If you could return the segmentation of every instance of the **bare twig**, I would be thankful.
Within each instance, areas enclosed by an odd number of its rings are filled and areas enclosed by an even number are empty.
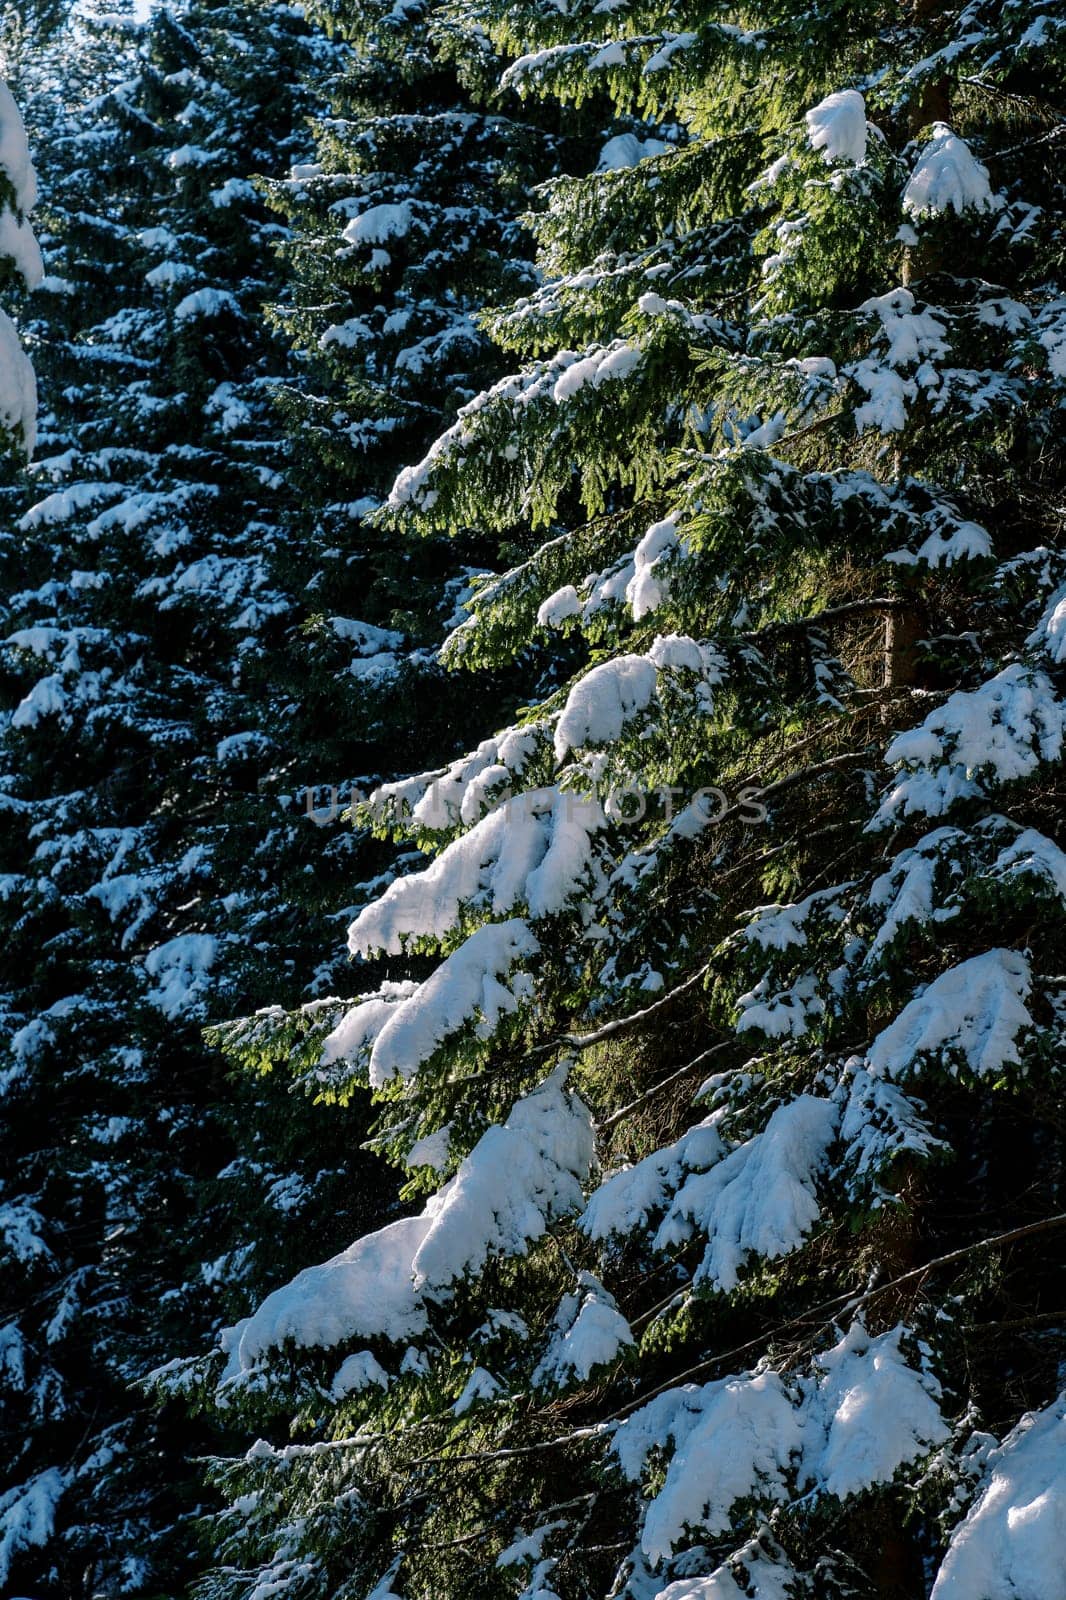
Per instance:
[[[484,1526],[469,1533],[450,1540],[422,1544],[421,1548],[425,1551],[441,1551],[471,1544],[492,1537],[499,1537],[500,1529],[494,1526]],[[572,1499],[551,1506],[539,1508],[535,1514],[540,1526],[555,1513],[574,1509],[596,1500],[595,1490]]]
[[[752,641],[777,633],[796,632],[867,613],[879,613],[902,610],[910,603],[899,597],[880,596],[864,600],[858,600],[824,608],[818,612],[790,621],[777,621],[768,623],[761,628],[740,633],[734,637]]]
[[[573,1034],[563,1035],[552,1044],[542,1047],[547,1050],[563,1046],[575,1050],[582,1051],[631,1027],[638,1026],[652,1016],[673,1003],[705,977],[709,969],[708,962],[677,986],[643,1009],[608,1023],[594,1031],[583,1035]]]
[[[980,1240],[933,1259],[894,1278],[859,1293],[847,1292],[824,1301],[739,1346],[698,1363],[650,1391],[627,1403],[608,1420],[616,1422],[665,1391],[762,1346],[786,1331],[810,1322],[814,1318],[846,1308],[852,1312],[887,1293],[981,1251],[997,1248],[1043,1232],[1066,1226],[1066,1211]]]
[[[835,1319],[833,1314],[844,1308],[853,1312],[889,1292],[985,1250],[998,1248],[1066,1225],[1066,1211],[980,1240],[935,1258],[892,1279],[859,1293],[847,1292],[824,1301],[731,1350],[710,1357],[635,1398],[599,1423],[534,1443],[493,1450],[429,1454],[408,1462],[409,1468],[432,1465],[459,1465],[506,1460],[602,1440],[626,1417],[662,1393],[756,1349],[789,1330],[809,1324],[814,1317],[823,1318],[819,1329]],[[344,1443],[352,1445],[365,1443],[358,1438]]]
[[[960,82],[989,96],[1024,108],[1040,117],[1045,121],[1060,126],[1066,125],[1066,121],[1059,109],[1048,102],[1033,96],[1010,91],[1001,86],[975,76],[961,77]],[[989,151],[990,159],[997,153]]]
[[[668,1007],[702,980],[710,969],[709,960],[671,990],[640,1010],[616,1019],[586,1034],[563,1034],[532,1049],[529,1054],[534,1057],[560,1050],[583,1051],[630,1028],[639,1026]],[[869,760],[869,751],[854,751],[843,753],[810,765],[761,787],[746,786],[744,799],[728,807],[715,819],[716,825],[735,818],[754,804],[766,801],[814,779]]]
[[[528,1445],[508,1447],[498,1450],[465,1452],[452,1454],[440,1453],[417,1458],[407,1465],[411,1468],[427,1465],[455,1465],[487,1461],[496,1461],[531,1455],[553,1449],[598,1439],[610,1431],[610,1424],[606,1422],[575,1430],[570,1433]]]
[[[634,1099],[597,1124],[598,1132],[605,1133],[619,1122],[637,1110],[648,1101],[692,1072],[710,1057],[719,1053],[736,1042],[732,1036],[709,1047],[685,1065],[651,1086]]]

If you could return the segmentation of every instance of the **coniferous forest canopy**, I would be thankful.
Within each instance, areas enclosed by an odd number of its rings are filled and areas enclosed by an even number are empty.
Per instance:
[[[154,0],[27,0],[3,12],[0,166],[0,1600],[1066,1600],[1066,9],[1061,0]]]

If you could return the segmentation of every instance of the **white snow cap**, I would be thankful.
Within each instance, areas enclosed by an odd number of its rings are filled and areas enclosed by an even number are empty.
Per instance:
[[[863,96],[857,90],[843,90],[831,94],[805,114],[809,141],[814,150],[820,150],[825,161],[845,160],[857,164],[864,160],[867,148],[868,127]]]
[[[646,655],[627,654],[606,661],[588,671],[572,688],[556,728],[554,746],[557,760],[563,761],[571,749],[604,746],[619,739],[627,722],[648,709],[655,695],[657,680],[656,667]]]
[[[1064,1553],[1066,1549],[1066,1396],[1060,1396],[1049,1408],[1024,1417],[1000,1447],[990,1452],[984,1490],[954,1535],[932,1591],[933,1600],[1061,1600],[1064,1593]]]
[[[571,750],[604,748],[618,740],[629,723],[647,712],[658,692],[660,672],[690,671],[702,679],[707,689],[722,683],[726,662],[712,647],[702,645],[687,636],[671,634],[657,637],[647,655],[624,654],[595,665],[573,684],[554,731],[554,748],[557,761],[564,761]]]
[[[492,1255],[523,1255],[553,1219],[577,1211],[595,1152],[591,1118],[585,1105],[565,1088],[565,1064],[514,1106],[504,1125],[490,1126],[450,1180],[429,1200],[421,1214],[401,1219],[363,1237],[330,1261],[304,1269],[292,1281],[272,1292],[248,1319],[223,1332],[220,1344],[229,1357],[227,1378],[235,1378],[289,1339],[301,1347],[331,1347],[351,1339],[380,1337],[397,1343],[419,1337],[428,1327],[427,1300],[447,1301],[457,1280],[481,1270]],[[353,1371],[342,1367],[338,1377],[345,1385]]]
[[[176,1017],[200,1001],[209,981],[208,975],[217,955],[217,941],[208,934],[187,933],[178,936],[154,948],[145,955],[144,964],[147,974],[156,981],[156,986],[149,994],[150,1000],[169,1018]]]
[[[21,347],[16,329],[7,314],[0,310],[0,426],[16,434],[21,431],[27,454],[32,454],[36,436],[37,391],[33,367]]]
[[[37,197],[36,176],[32,165],[23,121],[16,103],[6,83],[0,78],[0,164],[14,188],[16,205],[22,213],[32,209]]]
[[[551,787],[526,791],[514,811],[500,804],[438,855],[428,869],[394,881],[382,897],[363,909],[347,931],[351,954],[400,953],[406,938],[442,940],[460,923],[462,907],[483,908],[504,917],[521,901],[532,920],[552,916],[565,908],[590,870],[593,835],[605,824],[598,804]]]
[[[1016,661],[973,691],[956,690],[919,725],[896,736],[884,754],[888,764],[902,763],[906,769],[888,792],[871,827],[881,827],[896,817],[920,814],[937,817],[947,812],[956,800],[985,793],[988,785],[1006,783],[1030,776],[1042,763],[1059,760],[1066,735],[1066,705],[1057,698],[1054,687],[1045,674]]]
[[[634,570],[626,588],[626,598],[631,607],[635,622],[639,621],[659,606],[666,597],[669,585],[665,572],[657,565],[680,549],[675,519],[665,519],[652,525],[637,545],[634,554]]]
[[[798,1573],[780,1552],[768,1554],[761,1539],[756,1539],[739,1549],[729,1560],[708,1574],[680,1579],[671,1583],[655,1595],[654,1600],[794,1600]]]
[[[905,211],[914,216],[938,214],[953,210],[960,215],[968,209],[987,212],[1002,209],[1003,199],[991,191],[987,170],[973,155],[968,145],[943,122],[934,123],[932,138],[924,148],[903,193],[902,202]]]
[[[1005,1066],[1021,1063],[1016,1041],[1034,1023],[1025,1003],[1031,989],[1030,965],[1019,951],[997,948],[963,962],[941,974],[922,993],[907,1004],[897,1018],[874,1039],[867,1056],[872,1073],[894,1079],[909,1073],[922,1058],[946,1061],[962,1058],[977,1077],[996,1074]]]
[[[537,613],[538,627],[555,628],[570,618],[579,615],[581,610],[581,602],[576,589],[573,585],[565,585],[548,596],[541,604]]]
[[[206,287],[191,293],[183,298],[175,308],[174,317],[176,321],[183,322],[200,318],[218,316],[227,312],[239,317],[241,313],[239,304],[234,295],[227,291],[211,287]]]
[[[573,1379],[583,1383],[595,1369],[615,1359],[623,1348],[634,1344],[632,1332],[613,1297],[595,1276],[586,1271],[578,1274],[577,1292],[565,1295],[560,1303],[547,1347],[533,1375],[533,1385],[565,1384]]]
[[[509,988],[505,981],[517,964],[538,954],[541,946],[523,919],[514,918],[481,926],[450,954],[423,983],[391,1009],[374,1041],[369,1058],[370,1083],[377,1088],[396,1076],[408,1081],[447,1039],[471,1023],[476,1023],[479,1037],[489,1038],[505,1016],[515,1013],[529,986],[513,979]]]
[[[9,210],[0,211],[0,257],[6,257],[12,262],[28,289],[33,290],[41,285],[44,275],[44,264],[40,249],[29,224]]]
[[[32,1548],[47,1549],[53,1535],[57,1506],[68,1484],[68,1475],[54,1466],[6,1491],[0,1501],[0,1581],[6,1585],[12,1562],[19,1552]]]
[[[1026,641],[1031,648],[1043,648],[1054,662],[1061,665],[1066,659],[1066,585],[1055,592],[1048,603],[1040,623]]]
[[[359,1392],[373,1385],[386,1389],[389,1384],[388,1375],[368,1349],[347,1357],[335,1375],[330,1391],[333,1398],[339,1401],[354,1392]]]
[[[861,1321],[856,1321],[831,1350],[815,1359],[821,1375],[815,1404],[811,1404],[804,1445],[805,1482],[822,1486],[827,1493],[843,1499],[874,1484],[891,1481],[899,1467],[920,1457],[928,1448],[943,1443],[950,1433],[938,1406],[940,1387],[928,1373],[916,1371],[903,1356],[900,1346],[905,1329],[900,1325],[874,1339],[868,1335]]]
[[[387,240],[405,236],[410,229],[413,215],[410,202],[384,203],[369,208],[351,221],[344,230],[342,236],[348,244],[379,244]]]
[[[666,153],[674,147],[664,141],[653,138],[640,139],[633,132],[615,136],[605,143],[601,150],[597,170],[616,170],[633,167],[645,159]]]
[[[36,200],[36,181],[20,112],[6,84],[0,78],[0,168],[14,189],[14,209],[5,205],[0,212],[0,257],[10,260],[30,290],[39,286],[45,274],[39,246],[23,217]],[[37,396],[33,368],[22,349],[15,326],[7,315],[0,311],[0,427],[21,439],[28,456],[34,448]]]
[[[614,1448],[624,1475],[633,1483],[641,1477],[652,1450],[676,1447],[658,1491],[647,1507],[642,1538],[643,1553],[654,1563],[667,1559],[698,1528],[715,1537],[729,1533],[734,1505],[755,1498],[767,1506],[790,1502],[798,1489],[843,1499],[877,1484],[890,1482],[901,1467],[918,1460],[947,1439],[949,1428],[939,1409],[940,1388],[928,1371],[912,1366],[900,1347],[906,1331],[901,1325],[873,1339],[856,1321],[833,1348],[816,1358],[811,1375],[785,1375],[769,1370],[736,1374],[699,1387],[688,1385],[663,1392],[624,1421],[615,1433]],[[729,1596],[728,1588],[691,1591],[693,1598]],[[1021,1600],[1021,1592],[1003,1590],[1001,1600]]]

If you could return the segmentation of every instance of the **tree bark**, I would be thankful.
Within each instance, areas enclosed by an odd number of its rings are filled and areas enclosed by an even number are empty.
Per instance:
[[[884,688],[895,688],[913,685],[917,677],[918,647],[920,628],[916,607],[912,604],[903,609],[895,609],[886,614],[884,640]]]
[[[912,606],[886,615],[884,641],[884,687],[891,688],[913,685],[917,675],[917,651],[919,624],[916,608]],[[919,98],[909,107],[908,132],[913,139],[922,128],[936,122],[950,122],[951,110],[948,78],[943,77],[924,83]],[[937,271],[941,263],[938,247],[926,240],[904,250],[901,273],[902,283],[906,286]],[[917,28],[929,23],[944,8],[944,0],[912,0],[911,18]],[[902,476],[902,456],[897,461],[897,475]]]

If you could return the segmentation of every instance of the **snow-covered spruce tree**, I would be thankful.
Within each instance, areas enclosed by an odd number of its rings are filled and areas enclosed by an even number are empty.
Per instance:
[[[268,658],[303,614],[274,572],[296,497],[286,481],[290,452],[269,396],[287,358],[260,315],[277,282],[277,222],[248,180],[256,170],[277,174],[309,153],[307,72],[333,53],[288,6],[200,6],[160,12],[145,30],[111,12],[95,23],[82,8],[60,39],[19,73],[43,178],[42,231],[49,267],[28,334],[41,373],[44,416],[34,482],[6,484],[3,571],[3,866],[4,1114],[0,1128],[0,1366],[0,1589],[45,1597],[178,1590],[191,1557],[200,1473],[188,1458],[208,1443],[176,1410],[157,1419],[131,1386],[151,1366],[244,1308],[243,1282],[271,1284],[319,1210],[335,1216],[337,1244],[368,1219],[366,1194],[352,1194],[340,1159],[360,1138],[342,1115],[312,1138],[303,1121],[304,1101],[279,1106],[251,1082],[234,1085],[200,1039],[203,1020],[277,996],[299,999],[295,954],[328,938],[324,863],[347,846],[278,801],[287,776],[284,722],[259,702]],[[227,1221],[235,1188],[259,1243],[233,1239]]]
[[[302,948],[288,947],[293,973],[314,1000],[290,1019],[276,1003],[237,1031],[235,1050],[257,1072],[303,1054],[304,1037],[342,1014],[348,1003],[329,996],[348,976],[343,931],[352,911],[401,869],[370,826],[351,827],[351,799],[393,773],[418,770],[428,757],[451,758],[491,715],[515,674],[497,673],[472,698],[467,684],[445,673],[437,656],[443,630],[464,616],[473,564],[485,555],[477,539],[439,538],[405,550],[371,524],[404,460],[426,448],[463,401],[504,368],[501,353],[473,322],[472,311],[492,294],[504,298],[535,282],[528,239],[515,220],[533,181],[555,165],[559,139],[482,104],[500,71],[489,72],[484,39],[463,45],[420,10],[320,8],[313,15],[342,45],[318,67],[314,85],[331,107],[314,125],[317,160],[296,162],[287,177],[261,185],[286,227],[276,229],[285,278],[269,320],[295,346],[295,362],[272,392],[292,436],[285,470],[295,493],[285,517],[285,535],[269,553],[269,572],[294,602],[280,643],[243,665],[247,694],[260,702],[256,728],[276,760],[278,725],[285,729],[284,755],[269,785],[288,789],[297,828],[286,860],[275,820],[257,894],[248,897],[249,927],[273,926],[272,895],[299,906]],[[266,1264],[260,1223],[231,1185],[230,1216],[246,1309]],[[279,1090],[262,1096],[294,1158],[310,1161],[314,1146],[286,1114],[292,1087],[283,1074]],[[215,858],[228,882],[244,840],[230,827]],[[336,947],[323,949],[323,925],[306,917],[307,909],[332,913]],[[274,1262],[273,1282],[283,1281],[292,1263]],[[337,1182],[348,1182],[347,1163],[330,1171]],[[389,252],[369,235],[383,227]],[[328,831],[317,840],[307,814]],[[243,1161],[230,1172],[240,1185]]]
[[[229,1086],[199,1045],[201,1023],[269,998],[290,1003],[329,984],[336,910],[368,868],[366,830],[316,828],[304,813],[307,784],[347,798],[353,774],[363,785],[454,745],[465,724],[461,685],[441,713],[440,668],[406,631],[415,598],[408,565],[355,561],[350,505],[310,462],[302,418],[289,446],[272,405],[285,351],[265,336],[260,305],[280,287],[273,249],[285,236],[247,177],[252,172],[309,174],[302,73],[319,78],[339,59],[286,8],[162,10],[145,34],[113,16],[77,27],[40,70],[35,118],[48,168],[49,308],[36,327],[50,409],[40,489],[8,553],[9,747],[7,1013],[13,1060],[8,1137],[13,1194],[39,1219],[32,1274],[12,1271],[5,1530],[11,1580],[36,1589],[181,1581],[198,1474],[187,1459],[207,1446],[168,1412],[153,1429],[127,1386],[169,1351],[197,1345],[211,1321],[230,1320],[319,1247],[324,1216],[338,1246],[375,1219],[382,1183],[367,1159],[353,1188],[352,1154],[364,1132],[360,1111],[314,1125],[311,1104],[246,1079]],[[473,329],[438,348],[408,452],[426,447],[455,403],[501,366]],[[510,217],[525,192],[504,161],[520,134],[501,126],[498,155],[478,179]],[[439,276],[462,276],[470,229],[440,208]],[[381,500],[405,451],[365,458],[355,481]],[[500,250],[492,258],[505,295],[533,279]],[[468,585],[451,541],[446,615]],[[327,1000],[309,1008],[317,1019],[337,1012]]]
[[[473,23],[516,58],[509,83],[572,103],[604,86],[671,149],[631,133],[633,165],[557,183],[536,223],[543,283],[488,322],[516,371],[477,397],[390,496],[392,525],[432,533],[490,528],[526,558],[484,582],[448,649],[456,670],[490,670],[543,639],[586,654],[572,680],[449,769],[379,791],[367,813],[433,858],[362,908],[349,933],[357,959],[391,958],[387,983],[362,998],[320,1044],[306,1032],[301,1067],[333,1094],[368,1077],[381,1109],[381,1141],[410,1171],[411,1213],[301,1273],[225,1336],[215,1369],[221,1397],[262,1395],[272,1435],[219,1473],[233,1494],[207,1595],[663,1600],[934,1596],[934,1600],[1062,1600],[1066,1422],[1061,1376],[1061,1056],[1066,863],[1056,802],[1064,738],[1062,494],[1066,305],[1060,274],[1066,23],[1046,4],[780,4],[743,7],[480,5]]]
[[[546,124],[517,117],[518,97],[494,92],[501,68],[483,38],[450,26],[437,7],[331,3],[312,13],[348,46],[343,66],[328,83],[330,112],[316,123],[316,159],[269,186],[268,196],[292,232],[281,251],[288,270],[284,296],[270,314],[297,351],[299,364],[279,396],[295,445],[295,472],[309,511],[307,535],[296,544],[288,580],[318,614],[281,667],[295,710],[290,734],[307,753],[309,779],[323,785],[315,798],[326,807],[330,789],[346,804],[353,774],[361,785],[380,774],[383,730],[392,772],[419,769],[428,754],[454,755],[482,726],[505,682],[482,684],[483,706],[472,700],[468,683],[447,678],[435,658],[442,634],[456,619],[472,573],[492,559],[494,544],[468,529],[461,540],[432,538],[413,548],[372,523],[400,468],[424,451],[464,404],[505,371],[504,359],[474,318],[486,303],[507,301],[535,285],[530,238],[518,223],[535,183],[558,169],[566,144]],[[405,707],[389,702],[355,742],[345,708],[359,682],[381,685],[391,678],[399,686]]]

